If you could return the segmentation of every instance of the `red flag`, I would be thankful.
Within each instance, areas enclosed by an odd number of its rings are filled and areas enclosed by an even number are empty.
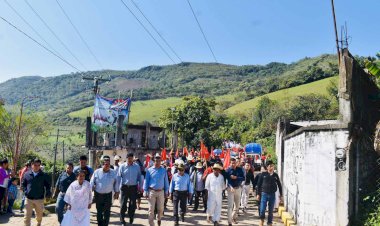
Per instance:
[[[189,155],[187,147],[184,147],[183,152],[184,156],[188,157],[187,156]]]
[[[223,165],[224,169],[227,169],[229,167],[230,163],[230,149],[228,149],[226,155],[224,159],[224,164]]]
[[[212,158],[215,158],[214,149],[215,148],[211,147],[211,154]]]
[[[166,148],[164,148],[161,153],[161,159],[165,161],[166,160],[167,160]]]
[[[223,148],[220,156],[221,159],[224,159],[225,157],[225,153],[224,155],[225,150]]]
[[[210,158],[210,152],[208,152],[208,148],[205,148],[204,154],[205,156],[206,161],[208,161]]]
[[[150,156],[148,153],[146,156],[145,165],[144,163],[145,168],[149,167],[150,160]]]
[[[203,140],[201,140],[200,149],[200,155],[201,159],[204,159],[204,147]]]

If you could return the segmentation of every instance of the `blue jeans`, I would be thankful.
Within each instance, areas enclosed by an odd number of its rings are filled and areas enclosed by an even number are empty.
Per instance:
[[[22,194],[22,199],[20,209],[21,212],[24,208],[25,206],[25,193]]]
[[[260,219],[265,219],[265,213],[267,205],[268,202],[268,224],[272,224],[273,218],[273,212],[275,201],[275,193],[266,193],[262,192],[261,196],[260,211]]]
[[[61,223],[63,219],[64,209],[65,205],[64,198],[64,194],[63,194],[60,192],[57,198],[56,205],[56,212],[58,219],[59,223]]]
[[[12,213],[13,205],[14,205],[15,199],[9,199],[8,197],[8,204],[7,213]]]

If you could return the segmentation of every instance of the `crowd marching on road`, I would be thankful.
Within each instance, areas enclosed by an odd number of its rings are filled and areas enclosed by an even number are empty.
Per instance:
[[[188,207],[193,206],[192,212],[201,208],[200,201],[202,201],[202,210],[206,215],[207,222],[213,225],[219,225],[221,219],[223,198],[227,198],[227,220],[229,226],[239,224],[239,211],[246,213],[251,191],[256,191],[260,221],[260,225],[264,225],[265,216],[267,211],[267,225],[273,225],[273,211],[278,205],[282,198],[282,186],[278,175],[274,172],[275,166],[273,162],[268,160],[262,165],[260,174],[256,174],[250,160],[244,156],[236,157],[222,158],[216,153],[207,158],[202,158],[197,150],[189,153],[177,153],[171,152],[166,157],[166,150],[153,156],[147,154],[144,164],[131,153],[127,154],[126,162],[121,162],[121,156],[116,155],[114,159],[115,165],[110,165],[111,158],[105,155],[100,158],[101,166],[95,170],[88,166],[86,156],[81,156],[79,160],[79,166],[74,167],[73,163],[67,163],[52,190],[49,177],[41,168],[41,161],[37,159],[27,162],[19,172],[18,178],[8,168],[8,159],[0,160],[0,204],[1,214],[7,213],[12,214],[12,208],[18,192],[17,187],[19,182],[22,193],[21,213],[25,207],[24,226],[30,226],[33,213],[39,226],[42,224],[44,205],[44,199],[52,197],[56,199],[56,213],[59,224],[63,226],[85,226],[90,225],[90,210],[93,204],[96,208],[96,221],[99,226],[109,226],[112,205],[114,200],[119,200],[120,204],[119,218],[122,225],[133,224],[135,219],[135,211],[140,209],[141,198],[146,198],[149,204],[148,217],[150,226],[161,225],[163,216],[169,200],[173,203],[173,221],[176,226],[186,221],[186,214],[190,211]],[[5,205],[4,200],[9,203],[7,210]]]

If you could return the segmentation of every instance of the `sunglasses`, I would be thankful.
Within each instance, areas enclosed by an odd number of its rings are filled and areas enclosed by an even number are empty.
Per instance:
[[[184,169],[177,169],[180,171],[184,171]]]

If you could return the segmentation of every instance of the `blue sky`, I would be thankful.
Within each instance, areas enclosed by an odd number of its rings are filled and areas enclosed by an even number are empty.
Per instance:
[[[238,65],[253,64],[264,64],[274,61],[290,63],[306,56],[315,56],[325,53],[335,53],[335,41],[331,11],[330,0],[190,0],[201,24],[219,62]],[[105,69],[133,70],[149,65],[163,65],[172,64],[171,60],[165,55],[122,4],[119,0],[60,0],[60,2]],[[185,62],[213,62],[213,58],[207,47],[197,26],[186,0],[134,0],[178,54]],[[28,75],[53,76],[76,71],[52,55],[0,20],[0,82],[16,77]],[[96,62],[60,10],[55,0],[27,0],[83,64],[85,68],[80,65],[42,24],[23,0],[7,0],[47,41],[55,49],[68,61],[83,71],[102,69]],[[368,0],[364,2],[355,0],[335,0],[337,17],[339,27],[347,22],[349,34],[352,38],[350,45],[351,53],[361,55],[375,55],[380,49],[380,30],[378,26],[378,12],[380,8],[380,0]],[[0,16],[5,18],[42,43],[44,43],[8,6],[4,0],[0,0]],[[133,10],[144,21],[130,0],[124,0]],[[158,38],[148,24],[144,22],[153,33]]]

